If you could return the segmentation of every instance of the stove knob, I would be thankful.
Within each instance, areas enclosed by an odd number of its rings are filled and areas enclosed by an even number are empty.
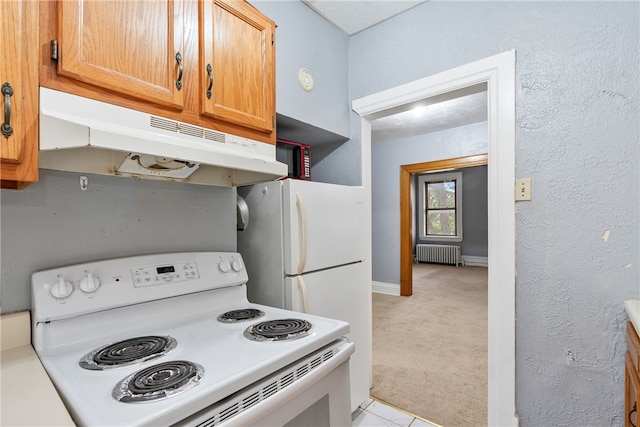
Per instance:
[[[239,260],[236,259],[235,261],[234,259],[231,265],[234,271],[239,272],[243,269],[242,264]]]
[[[79,286],[82,291],[86,293],[91,293],[96,291],[100,286],[100,282],[99,278],[93,276],[91,272],[86,272],[85,276],[80,282]]]
[[[54,298],[58,299],[62,299],[70,295],[73,291],[73,286],[69,283],[64,280],[63,277],[59,277],[58,281],[50,288],[50,293]]]
[[[219,264],[219,269],[224,273],[228,273],[231,268],[231,266],[227,260],[221,260]]]

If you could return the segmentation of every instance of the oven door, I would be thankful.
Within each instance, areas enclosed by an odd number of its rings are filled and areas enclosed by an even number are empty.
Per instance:
[[[176,426],[282,426],[295,427],[303,425],[318,426],[351,426],[349,358],[354,351],[354,344],[344,337],[335,342],[243,389],[176,424]]]

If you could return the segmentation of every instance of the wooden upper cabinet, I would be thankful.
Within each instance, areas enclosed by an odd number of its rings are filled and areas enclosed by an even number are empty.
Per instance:
[[[0,1],[0,38],[3,42],[0,48],[0,76],[1,98],[3,107],[0,111],[0,122],[2,130],[0,134],[0,175],[2,188],[18,189],[38,180],[38,24],[38,10],[39,2],[24,0],[22,1]]]
[[[40,57],[40,85],[46,87],[231,134],[275,145],[275,47],[273,43],[275,24],[244,0],[60,0],[40,2],[40,49],[35,49]],[[49,43],[57,47],[57,58],[48,51]]]
[[[203,84],[201,95],[202,114],[221,120],[255,129],[259,131],[273,132],[275,119],[275,55],[274,36],[275,24],[244,0],[204,0],[200,4],[200,73]]]
[[[108,1],[82,0],[64,0],[57,3],[58,24],[56,33],[58,49],[57,74],[138,99],[181,109],[184,105],[183,75],[184,59],[184,0]]]

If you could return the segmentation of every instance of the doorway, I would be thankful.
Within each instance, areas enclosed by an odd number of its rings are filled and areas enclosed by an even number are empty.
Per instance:
[[[412,217],[414,209],[412,202],[412,175],[416,173],[427,172],[431,172],[477,166],[486,165],[488,161],[488,154],[475,155],[429,162],[402,165],[400,169],[400,296],[411,296],[413,292],[413,269],[412,265],[413,257],[413,237]]]
[[[488,253],[489,270],[488,275],[488,421],[488,425],[517,426],[518,422],[515,412],[515,207],[514,192],[515,170],[515,51],[509,51],[355,100],[352,104],[354,111],[361,116],[362,170],[362,184],[369,194],[368,206],[371,207],[371,121],[398,111],[424,99],[458,91],[483,83],[487,85],[489,142],[488,147],[489,248]],[[368,217],[369,229],[372,221]]]
[[[415,176],[427,173],[441,177],[443,173],[466,172],[462,169],[488,165],[487,153],[442,160],[402,165],[400,169],[400,224],[401,271],[400,296],[410,296],[422,309],[412,313],[411,322],[422,326],[416,327],[409,326],[405,329],[392,328],[409,342],[419,337],[420,344],[405,347],[382,334],[389,326],[374,329],[374,380],[392,382],[401,375],[388,378],[389,367],[380,366],[380,350],[390,345],[379,341],[386,339],[405,355],[413,359],[412,377],[422,378],[422,382],[408,381],[402,392],[396,392],[396,404],[403,403],[402,408],[443,425],[477,425],[479,419],[487,417],[487,268],[476,266],[458,266],[416,263],[413,258],[413,249],[425,230],[419,232],[417,209],[423,208],[415,191],[424,192]],[[387,318],[389,310],[381,306],[380,296],[373,296],[374,324],[379,324],[380,314]],[[463,223],[464,238],[459,244],[468,241],[469,248],[473,245],[470,230],[478,227],[465,219]],[[477,211],[462,194],[462,212]],[[461,189],[474,187],[471,182],[467,188],[467,177],[461,174]],[[374,381],[372,393],[381,387]],[[486,207],[482,223],[487,226]],[[416,383],[421,385],[424,391],[414,389]],[[420,399],[416,402],[412,395],[419,395]],[[487,204],[485,182],[484,200]],[[455,365],[455,375],[450,374]]]

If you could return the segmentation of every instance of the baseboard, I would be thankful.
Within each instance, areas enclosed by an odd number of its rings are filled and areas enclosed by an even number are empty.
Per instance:
[[[400,284],[387,283],[383,282],[372,281],[372,292],[387,294],[396,296],[400,296]]]
[[[468,266],[479,266],[488,267],[488,257],[484,257],[472,256],[462,255],[463,265]]]

